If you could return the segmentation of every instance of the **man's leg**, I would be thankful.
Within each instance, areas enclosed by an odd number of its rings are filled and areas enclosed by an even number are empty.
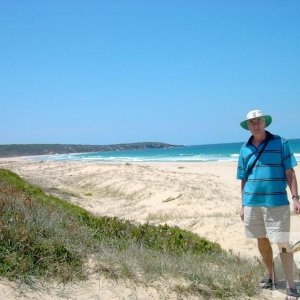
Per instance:
[[[283,269],[285,274],[286,280],[287,291],[287,295],[286,299],[289,300],[293,300],[298,299],[299,295],[298,291],[295,287],[293,277],[293,269],[294,265],[293,256],[292,250],[289,243],[278,243],[279,248],[280,252],[280,256],[282,263]]]
[[[273,268],[273,251],[270,242],[268,238],[259,238],[257,239],[258,243],[258,248],[260,253],[267,268],[269,274],[269,278],[273,280],[274,279]]]
[[[287,288],[294,288],[293,273],[293,256],[291,248],[289,244],[290,243],[278,243],[279,250],[283,268],[285,274],[286,280]]]

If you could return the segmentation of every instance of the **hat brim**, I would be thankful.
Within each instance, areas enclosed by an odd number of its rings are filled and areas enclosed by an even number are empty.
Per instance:
[[[264,115],[266,116],[262,116],[265,118],[265,122],[266,126],[264,127],[268,127],[272,122],[272,117],[269,115]],[[252,119],[249,119],[242,121],[240,124],[241,127],[247,130],[249,130],[248,125],[248,121]]]

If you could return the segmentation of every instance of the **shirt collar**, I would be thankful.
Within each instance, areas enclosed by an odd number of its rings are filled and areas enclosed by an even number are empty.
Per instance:
[[[268,131],[264,131],[266,132],[266,137],[264,141],[263,142],[267,140],[269,140],[273,139],[274,135]],[[253,138],[253,134],[249,139],[247,143],[247,146],[252,145],[252,141],[254,137]]]

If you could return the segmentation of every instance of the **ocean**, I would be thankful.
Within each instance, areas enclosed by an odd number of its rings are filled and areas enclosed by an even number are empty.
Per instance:
[[[230,161],[237,162],[240,148],[243,143],[228,143],[220,144],[198,145],[161,149],[132,150],[122,151],[95,152],[91,153],[70,154],[50,155],[43,156],[43,160],[61,160],[84,161],[122,162],[197,162],[218,161],[223,162]],[[289,141],[291,149],[295,156],[297,161],[300,162],[300,139],[291,139]]]

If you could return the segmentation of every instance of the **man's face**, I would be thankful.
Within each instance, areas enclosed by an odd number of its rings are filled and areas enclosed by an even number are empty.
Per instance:
[[[263,133],[265,129],[265,119],[262,117],[258,118],[255,118],[248,121],[248,127],[250,131],[253,135]]]

